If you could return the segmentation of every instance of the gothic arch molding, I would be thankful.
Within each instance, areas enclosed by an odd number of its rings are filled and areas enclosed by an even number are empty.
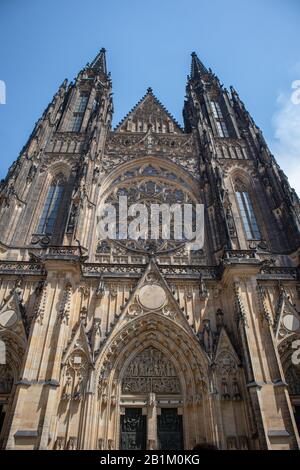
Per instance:
[[[254,189],[252,184],[251,173],[249,175],[249,172],[245,171],[245,169],[239,167],[235,167],[229,172],[229,176],[231,180],[234,189],[236,190],[238,186],[236,185],[242,185],[251,193]]]
[[[101,184],[101,190],[99,194],[98,202],[103,198],[109,189],[111,185],[119,176],[123,175],[126,171],[130,171],[138,167],[142,168],[150,165],[163,167],[171,172],[175,172],[178,178],[182,179],[190,189],[190,193],[194,195],[195,198],[199,199],[199,184],[197,180],[186,171],[178,165],[163,157],[161,158],[145,156],[145,157],[135,159],[128,162],[124,163],[114,170],[107,175],[103,180]],[[157,177],[163,179],[163,176],[157,175]],[[143,176],[141,173],[141,177]]]
[[[0,364],[0,403],[5,404],[6,409],[0,440],[0,450],[4,446],[7,440],[10,422],[12,418],[12,411],[15,406],[13,402],[15,394],[16,384],[21,378],[22,363],[26,347],[25,341],[17,334],[11,331],[0,331],[0,341],[3,341],[5,345],[5,364]]]
[[[95,364],[96,376],[104,375],[105,371],[103,367],[108,361],[112,362],[121,357],[126,351],[125,346],[131,345],[131,342],[150,334],[159,334],[166,342],[174,345],[177,349],[180,343],[183,351],[192,355],[194,362],[197,361],[201,368],[202,378],[207,377],[207,369],[209,364],[209,360],[207,356],[201,348],[195,337],[191,342],[190,332],[188,332],[181,326],[177,322],[158,313],[150,312],[129,321],[107,341],[104,348],[97,359]]]
[[[67,181],[70,176],[72,169],[71,171],[70,165],[69,165],[63,161],[57,161],[51,165],[47,168],[48,178],[50,181],[58,175],[61,174],[63,175],[66,181]]]
[[[15,380],[19,380],[18,374],[21,369],[23,359],[23,355],[26,349],[26,343],[19,335],[12,331],[6,331],[2,330],[0,333],[0,340],[5,342],[6,362],[11,364],[15,373]]]
[[[138,355],[149,348],[153,348],[160,352],[173,366],[180,383],[180,390],[174,392],[181,404],[185,421],[193,423],[187,427],[194,436],[200,436],[200,426],[207,426],[206,432],[210,439],[212,434],[209,412],[209,407],[203,406],[203,402],[209,402],[208,368],[209,360],[202,350],[196,339],[192,341],[185,329],[172,320],[155,313],[148,313],[129,322],[107,341],[106,345],[96,362],[95,371],[95,380],[94,389],[98,390],[96,406],[98,410],[99,422],[97,428],[99,432],[97,439],[101,440],[103,448],[114,448],[118,446],[119,438],[119,424],[121,404],[124,397],[122,389],[122,382],[130,364]],[[188,429],[185,434],[186,446],[191,445]],[[149,400],[149,395],[148,391],[143,394],[147,404]]]
[[[175,164],[164,159],[159,159],[155,157],[150,159],[144,157],[124,164],[116,170],[112,172],[103,180],[98,198],[97,207],[101,207],[105,203],[111,204],[115,209],[115,213],[118,215],[120,196],[127,196],[128,206],[139,202],[148,209],[149,216],[151,204],[167,204],[168,206],[179,205],[183,211],[183,204],[191,204],[195,213],[195,206],[200,202],[200,192],[198,182],[185,171]],[[129,250],[140,252],[144,252],[148,250],[150,245],[154,243],[148,238],[143,241],[134,241],[130,239],[124,241],[116,240],[117,248],[125,249],[125,253]],[[156,243],[156,251],[165,252],[182,249],[184,244],[179,241],[172,240],[172,235],[168,241],[162,239]],[[100,238],[98,239],[95,225],[94,232],[94,252],[97,252],[98,243],[100,242],[100,249],[105,248],[105,241]],[[171,222],[171,233],[174,234],[173,229],[174,221],[172,217]]]

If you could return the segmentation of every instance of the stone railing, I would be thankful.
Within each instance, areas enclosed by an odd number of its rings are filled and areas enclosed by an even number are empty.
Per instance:
[[[248,260],[259,260],[256,250],[226,250],[223,259],[226,260],[239,260],[243,262],[243,261]]]
[[[299,269],[295,267],[291,267],[269,266],[266,265],[261,267],[261,273],[260,277],[264,279],[264,278],[269,279],[274,278],[272,279],[291,280],[298,280],[300,277]]]
[[[143,265],[132,265],[128,264],[124,265],[108,264],[85,263],[82,267],[83,276],[94,276],[98,277],[99,275],[112,276],[116,276],[126,274],[131,277],[140,277],[147,267],[147,263]],[[218,267],[196,266],[190,266],[174,265],[172,266],[158,265],[158,270],[167,278],[177,277],[192,278],[199,280],[200,275],[205,279],[216,279],[220,276],[220,271]]]
[[[0,274],[23,275],[45,275],[44,267],[40,264],[35,262],[13,261],[2,261],[0,264]]]

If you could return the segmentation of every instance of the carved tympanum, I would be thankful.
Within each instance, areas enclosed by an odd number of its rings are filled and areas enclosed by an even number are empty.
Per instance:
[[[127,369],[122,384],[122,393],[146,393],[153,392],[157,393],[176,394],[180,393],[180,383],[176,372],[172,363],[165,357],[163,353],[153,347],[149,347],[140,353],[132,360]]]

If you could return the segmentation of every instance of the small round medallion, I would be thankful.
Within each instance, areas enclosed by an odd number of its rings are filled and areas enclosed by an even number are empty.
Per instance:
[[[166,294],[165,292],[160,286],[156,285],[146,285],[141,288],[141,289],[139,293],[139,300],[142,305],[146,308],[148,309],[155,310],[161,308],[164,304],[166,300]]]
[[[17,315],[15,311],[13,310],[6,310],[0,314],[0,325],[5,328],[9,328],[13,326],[16,323],[17,319]]]
[[[300,323],[298,319],[295,315],[289,314],[287,315],[285,315],[283,319],[283,323],[285,327],[288,331],[294,332],[298,330],[300,327]]]

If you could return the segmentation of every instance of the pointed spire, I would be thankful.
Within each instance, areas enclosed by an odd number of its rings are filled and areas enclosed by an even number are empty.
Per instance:
[[[105,74],[107,74],[106,61],[106,49],[104,48],[102,48],[92,63],[91,62],[90,68],[92,68],[96,70]]]
[[[200,60],[197,55],[196,52],[192,52],[191,57],[192,55],[191,72],[191,78],[194,79],[198,79],[202,77],[204,75],[209,73],[209,71],[208,70]]]

